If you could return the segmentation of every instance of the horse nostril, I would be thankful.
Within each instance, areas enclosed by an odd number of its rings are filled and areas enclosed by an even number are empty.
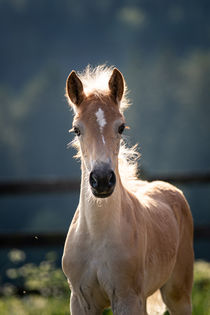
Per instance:
[[[98,184],[98,182],[96,176],[95,177],[94,172],[91,172],[90,175],[90,179],[89,177],[90,184],[93,188],[97,188]]]
[[[114,172],[112,170],[108,178],[108,183],[109,187],[113,187],[115,185],[116,181],[116,177]]]
[[[111,195],[114,189],[114,187],[116,183],[116,177],[114,172],[103,165],[100,167],[96,168],[90,172],[89,178],[89,182],[93,193],[96,197],[105,198]]]

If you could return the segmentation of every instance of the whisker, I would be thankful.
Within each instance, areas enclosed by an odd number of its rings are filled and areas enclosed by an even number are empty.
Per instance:
[[[73,138],[74,139],[67,144],[67,149],[68,149],[76,144],[77,140],[76,138],[77,137]]]

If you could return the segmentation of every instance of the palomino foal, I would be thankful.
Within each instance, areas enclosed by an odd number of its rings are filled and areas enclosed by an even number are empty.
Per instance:
[[[79,205],[73,219],[66,239],[62,263],[63,270],[68,280],[71,291],[70,311],[72,315],[81,315],[85,314],[96,315],[102,314],[105,308],[111,306],[114,315],[147,315],[146,301],[156,290],[160,289],[161,295],[171,315],[191,315],[191,293],[193,277],[193,225],[192,218],[188,204],[181,191],[168,183],[157,181],[150,183],[129,178],[130,170],[132,166],[126,161],[121,170],[119,153],[122,149],[121,138],[125,125],[123,110],[126,106],[125,85],[122,74],[116,69],[99,67],[93,70],[87,68],[86,72],[78,76],[74,71],[68,76],[66,88],[67,97],[75,112],[73,128],[77,138],[77,146],[80,153],[82,175]]]

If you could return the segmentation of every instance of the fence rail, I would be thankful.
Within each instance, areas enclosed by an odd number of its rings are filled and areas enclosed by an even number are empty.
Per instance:
[[[65,179],[61,179],[47,178],[49,179],[27,180],[22,180],[4,181],[0,182],[0,195],[18,195],[35,194],[39,193],[43,194],[50,193],[67,193],[71,192],[78,191],[80,186],[80,182],[76,179],[75,180]]]
[[[41,194],[52,193],[68,193],[74,191],[78,191],[80,186],[80,180],[76,179],[46,178],[41,179],[23,180],[6,180],[0,182],[0,195],[11,195],[30,194],[43,193]],[[210,183],[210,171],[203,173],[186,173],[170,174],[166,175],[162,174],[153,176],[144,172],[138,171],[143,179],[150,181],[157,180],[166,181],[175,184],[205,184]]]

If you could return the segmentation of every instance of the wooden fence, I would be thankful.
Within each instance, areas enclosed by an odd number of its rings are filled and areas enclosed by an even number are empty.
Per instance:
[[[23,180],[1,181],[0,184],[0,196],[5,195],[13,195],[41,193],[41,194],[50,193],[68,193],[74,191],[78,191],[80,186],[80,180],[76,179],[75,180],[56,178],[45,178],[41,179]],[[166,181],[175,184],[210,184],[210,172],[204,173],[185,173],[164,175],[156,176],[152,176],[144,172],[139,172],[143,175],[140,177],[149,181],[158,180]]]
[[[4,181],[0,182],[0,197],[11,195],[43,194],[52,193],[68,193],[79,190],[80,182],[79,180],[75,180],[55,178],[43,178],[45,179],[33,180],[22,180]],[[56,233],[36,234],[17,233],[11,234],[7,233],[2,234],[0,230],[0,248],[7,248],[16,247],[16,248],[32,246],[38,247],[59,246],[63,246],[65,238],[65,233]],[[149,181],[156,180],[161,180],[170,182],[174,184],[185,184],[189,185],[198,184],[210,184],[210,172],[197,174],[176,174],[156,176],[151,176],[147,174],[143,174],[143,178]],[[210,240],[210,222],[205,225],[195,226],[195,239],[206,239]]]

